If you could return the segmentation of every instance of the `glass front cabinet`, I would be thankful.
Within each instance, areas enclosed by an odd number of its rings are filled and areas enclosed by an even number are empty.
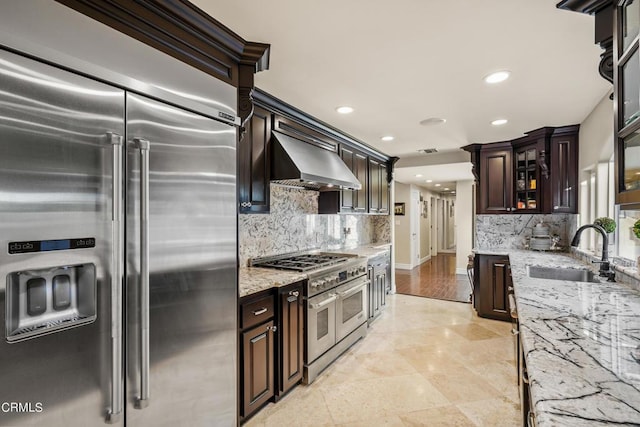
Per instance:
[[[615,160],[617,166],[616,175],[616,203],[621,205],[621,208],[634,209],[640,207],[640,119],[640,56],[639,49],[640,5],[638,0],[627,0],[619,3],[615,16],[614,27],[614,98],[616,103],[615,114],[615,133],[616,137]]]

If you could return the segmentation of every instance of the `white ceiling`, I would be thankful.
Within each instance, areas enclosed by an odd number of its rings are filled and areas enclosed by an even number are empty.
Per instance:
[[[248,40],[271,43],[270,69],[256,75],[256,86],[388,154],[403,158],[417,154],[419,148],[453,149],[471,143],[512,139],[539,127],[581,123],[611,86],[597,72],[601,50],[594,42],[594,17],[556,9],[557,0],[357,0],[327,0],[321,1],[275,0],[264,2],[245,0],[191,0],[199,7]],[[485,75],[500,69],[511,70],[511,79],[491,87],[482,80]],[[445,125],[430,127],[420,126],[419,121],[431,117],[447,118]],[[353,106],[355,113],[340,116],[334,109],[341,105]],[[510,123],[500,127],[491,126],[490,121],[505,117]],[[390,134],[396,138],[393,142],[381,142],[380,137]]]

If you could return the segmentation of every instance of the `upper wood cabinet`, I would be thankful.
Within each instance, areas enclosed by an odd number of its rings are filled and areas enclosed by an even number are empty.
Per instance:
[[[512,205],[512,168],[511,163],[512,151],[510,145],[506,148],[495,144],[497,146],[484,149],[480,152],[479,165],[478,170],[480,171],[479,184],[479,190],[477,193],[477,212],[490,214],[507,213],[511,211]]]
[[[512,141],[484,144],[473,144],[462,148],[471,153],[471,159],[477,183],[476,210],[477,214],[532,213],[577,213],[578,141],[578,125],[554,128],[548,127],[529,132],[526,136]]]
[[[614,38],[614,101],[618,104],[614,110],[614,120],[616,141],[615,146],[615,160],[616,170],[615,175],[616,203],[621,205],[622,209],[640,209],[640,58],[639,35],[640,7],[637,2],[627,0],[618,2],[615,14],[613,34]]]
[[[369,158],[369,213],[388,214],[389,212],[389,191],[388,172],[387,165],[375,159]]]
[[[255,107],[253,115],[246,126],[246,133],[243,139],[239,142],[238,151],[238,181],[239,213],[268,213],[270,208],[270,142],[272,126],[272,116],[270,112],[259,107]]]

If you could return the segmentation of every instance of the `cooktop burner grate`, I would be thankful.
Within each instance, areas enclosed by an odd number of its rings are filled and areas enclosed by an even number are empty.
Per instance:
[[[273,260],[256,263],[252,266],[289,270],[304,272],[340,263],[345,261],[349,258],[342,255],[318,254],[305,254],[301,255],[296,255]]]

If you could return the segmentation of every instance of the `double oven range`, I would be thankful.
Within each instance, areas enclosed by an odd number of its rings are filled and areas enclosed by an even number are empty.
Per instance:
[[[321,253],[300,253],[253,259],[250,264],[255,267],[272,268],[304,272],[309,277],[304,291],[305,307],[305,360],[303,381],[307,384],[313,382],[316,376],[352,345],[367,334],[368,304],[367,288],[369,283],[367,276],[367,258],[349,254]]]

